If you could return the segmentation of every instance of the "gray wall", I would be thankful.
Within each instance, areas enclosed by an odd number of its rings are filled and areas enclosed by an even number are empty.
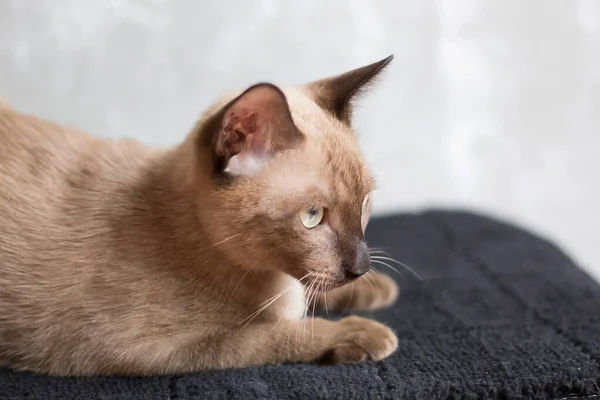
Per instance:
[[[600,79],[600,0],[571,0],[337,1],[309,0],[215,1],[67,0],[1,0],[0,5],[0,94],[17,108],[85,129],[98,136],[130,136],[154,144],[172,144],[182,139],[200,113],[219,93],[267,80],[282,84],[297,83],[350,69],[394,53],[397,57],[376,91],[366,99],[356,118],[362,144],[381,185],[375,197],[376,212],[408,210],[434,205],[468,207],[508,218],[557,240],[582,263],[600,276]]]

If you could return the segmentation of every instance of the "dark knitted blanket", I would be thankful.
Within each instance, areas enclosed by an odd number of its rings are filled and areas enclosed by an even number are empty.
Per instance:
[[[54,378],[27,373],[0,372],[0,399],[242,399],[490,399],[537,398],[541,399],[600,398],[600,286],[581,270],[554,245],[516,228],[471,214],[432,212],[419,215],[404,215],[373,220],[367,235],[371,246],[386,248],[394,257],[414,268],[424,280],[418,281],[405,271],[406,278],[397,277],[403,290],[398,303],[389,310],[374,313],[374,317],[390,325],[399,335],[399,350],[385,362],[329,367],[302,364],[273,366],[148,379]]]

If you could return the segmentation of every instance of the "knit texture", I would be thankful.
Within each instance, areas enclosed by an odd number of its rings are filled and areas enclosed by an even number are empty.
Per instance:
[[[399,268],[405,278],[386,268],[381,268],[396,277],[402,288],[400,299],[391,309],[371,314],[375,318],[390,325],[399,335],[399,350],[383,362],[327,367],[303,364],[271,366],[146,379],[54,378],[27,373],[0,372],[0,398],[5,399],[275,399],[533,399],[600,398],[600,286],[581,270],[555,246],[520,229],[482,217],[464,213],[429,212],[417,215],[401,215],[373,220],[368,231],[369,244],[374,247],[383,247],[396,258],[416,270],[423,280],[416,280],[406,270]]]

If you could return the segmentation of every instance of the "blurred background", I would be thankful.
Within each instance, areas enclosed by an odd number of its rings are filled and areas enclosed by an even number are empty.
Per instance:
[[[381,186],[374,196],[376,214],[436,207],[469,209],[509,220],[554,240],[594,276],[600,277],[600,0],[417,0],[405,1],[343,0],[178,1],[104,0],[1,0],[0,5],[0,96],[22,111],[81,128],[99,137],[134,137],[154,145],[172,145],[182,140],[201,113],[220,93],[266,80],[280,85],[300,83],[349,70],[394,54],[396,58],[375,90],[365,98],[355,120],[364,151]]]

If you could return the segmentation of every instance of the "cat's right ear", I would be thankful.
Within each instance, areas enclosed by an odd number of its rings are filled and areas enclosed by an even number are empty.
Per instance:
[[[296,147],[302,143],[304,136],[295,125],[284,93],[274,85],[266,83],[261,83],[251,87],[219,110],[205,124],[200,135],[198,144],[206,150],[210,159],[210,165],[214,178],[225,175],[230,176],[250,175],[256,172],[278,152]]]

